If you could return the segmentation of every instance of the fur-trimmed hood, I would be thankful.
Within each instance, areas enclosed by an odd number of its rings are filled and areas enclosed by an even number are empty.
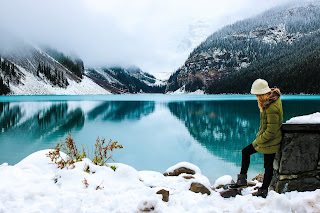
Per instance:
[[[272,88],[269,96],[268,100],[266,100],[263,104],[264,108],[266,108],[272,103],[278,100],[281,95],[281,93],[279,89],[277,88]]]

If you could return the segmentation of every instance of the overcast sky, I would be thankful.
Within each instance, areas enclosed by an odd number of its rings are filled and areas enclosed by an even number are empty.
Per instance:
[[[51,0],[0,0],[0,29],[7,29],[35,43],[47,44],[67,54],[74,54],[83,59],[85,66],[136,65],[144,71],[152,73],[157,72],[172,72],[182,65],[193,48],[216,30],[226,25],[245,18],[251,17],[272,7],[290,1],[288,0]]]

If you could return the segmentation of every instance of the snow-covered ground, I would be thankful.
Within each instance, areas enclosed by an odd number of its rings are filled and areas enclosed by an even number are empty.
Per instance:
[[[169,92],[166,94],[171,94],[176,95],[185,94],[198,95],[202,95],[206,93],[204,91],[199,89],[193,92],[189,92],[185,90],[185,85],[183,86],[177,90],[173,92]]]
[[[43,81],[37,80],[34,75],[27,71],[21,67],[18,68],[23,72],[25,76],[22,80],[22,84],[17,85],[11,84],[10,85],[11,92],[10,95],[103,95],[112,94],[104,89],[85,76],[84,75],[81,83],[76,83],[75,81],[68,79],[69,84],[67,88],[63,88],[51,86],[50,84]]]
[[[224,176],[220,178],[213,184],[203,175],[197,166],[184,162],[168,169],[167,172],[173,170],[177,167],[183,165],[195,169],[194,179],[185,179],[183,174],[176,176],[166,176],[156,171],[139,171],[127,165],[119,163],[110,163],[106,166],[96,166],[88,158],[75,164],[75,168],[63,169],[57,168],[46,155],[49,150],[43,150],[32,154],[14,166],[9,166],[7,163],[0,165],[0,213],[11,213],[22,212],[27,213],[44,212],[48,213],[65,212],[85,213],[112,212],[140,212],[147,207],[154,209],[150,212],[275,212],[320,212],[320,189],[310,192],[292,192],[281,194],[271,191],[266,199],[250,195],[250,186],[243,196],[237,196],[233,198],[222,198],[219,193],[211,189],[211,185],[225,184],[231,181],[231,176]],[[210,188],[211,195],[191,192],[189,189],[192,182],[199,182]],[[169,190],[169,202],[162,201],[162,195],[155,193],[161,189]],[[116,167],[115,171],[108,166],[112,165]],[[89,172],[83,171],[89,167]]]
[[[292,118],[285,122],[288,124],[318,124],[316,123],[320,124],[320,112],[318,112],[308,115],[294,117]]]

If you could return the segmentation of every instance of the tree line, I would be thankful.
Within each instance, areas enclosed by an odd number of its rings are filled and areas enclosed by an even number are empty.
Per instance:
[[[18,75],[17,74],[15,70],[16,69],[15,65],[8,60],[0,56],[0,67],[1,71],[0,74],[3,74],[1,75],[0,76],[0,95],[4,95],[9,93],[10,91],[10,85],[9,83],[10,79],[14,78]]]
[[[45,52],[56,60],[64,66],[70,71],[81,79],[83,78],[84,65],[82,60],[81,59],[77,59],[73,60],[68,56],[67,56],[60,52],[54,49],[47,47],[43,49]]]
[[[44,64],[46,63],[41,63],[39,62],[37,70],[37,77],[40,77],[40,73],[42,73],[53,85],[57,85],[61,87],[66,86],[70,85],[69,84],[67,80],[64,75],[63,71],[58,71],[56,67],[53,71],[50,66],[51,65]]]
[[[154,86],[150,86],[135,77],[128,74],[123,68],[119,67],[112,67],[108,69],[104,69],[104,71],[108,73],[110,75],[115,78],[125,86],[123,89],[126,90],[131,93],[138,93],[141,91],[147,93],[164,93],[165,89],[165,85]],[[120,87],[121,89],[121,85],[117,85]],[[113,72],[109,71],[112,70]]]

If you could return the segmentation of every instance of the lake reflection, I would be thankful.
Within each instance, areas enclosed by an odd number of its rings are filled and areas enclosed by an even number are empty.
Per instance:
[[[138,96],[129,96],[131,100],[124,100],[128,97],[116,97],[120,100],[91,100],[89,96],[76,101],[59,101],[33,100],[38,97],[32,97],[32,102],[0,102],[0,163],[8,162],[11,166],[35,151],[52,147],[52,143],[57,143],[62,137],[62,141],[70,133],[80,147],[82,143],[91,151],[97,137],[115,140],[124,146],[124,149],[114,152],[113,158],[117,161],[133,166],[138,170],[154,170],[162,173],[169,167],[181,161],[187,161],[198,165],[204,174],[212,181],[225,174],[229,174],[234,177],[239,171],[241,156],[241,149],[253,141],[259,126],[259,112],[256,101],[253,97],[240,99],[247,96],[236,96],[236,100],[229,96],[223,97],[223,99],[214,99],[222,96],[203,96],[206,100],[198,100],[200,96],[195,97],[189,96],[180,96],[176,98],[172,96],[155,96],[143,96],[144,100],[140,100]],[[320,102],[319,97],[315,95],[315,100],[300,100],[295,95],[294,100],[289,98],[283,98],[284,114],[284,121],[291,117],[320,111]],[[252,165],[249,170],[249,177],[263,171],[263,159],[261,154],[252,156]]]
[[[207,102],[187,102],[169,103],[168,106],[173,115],[174,115],[184,122],[189,132],[199,143],[207,148],[212,154],[221,158],[229,162],[235,163],[238,166],[242,165],[239,159],[241,159],[241,150],[247,145],[255,139],[256,132],[259,128],[259,113],[255,101],[234,102],[226,101],[219,102],[213,101],[209,101]],[[261,160],[261,156],[258,155],[251,156],[256,160]]]

